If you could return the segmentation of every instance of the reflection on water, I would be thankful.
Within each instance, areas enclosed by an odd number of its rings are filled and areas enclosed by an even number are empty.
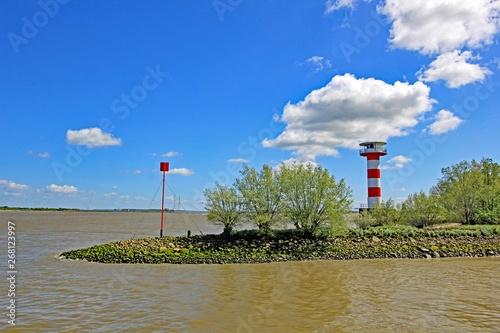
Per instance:
[[[15,221],[18,232],[18,319],[17,332],[118,332],[388,332],[471,332],[500,331],[500,258],[447,258],[427,260],[388,260],[320,261],[262,264],[206,265],[110,265],[57,259],[57,254],[63,251],[129,238],[137,231],[136,237],[157,236],[161,214],[151,213],[0,212],[3,227],[1,231],[2,245],[6,239],[6,220]],[[165,235],[183,235],[189,229],[193,232],[216,233],[219,229],[207,223],[203,214],[166,214]],[[5,245],[1,255],[2,262],[6,262]]]

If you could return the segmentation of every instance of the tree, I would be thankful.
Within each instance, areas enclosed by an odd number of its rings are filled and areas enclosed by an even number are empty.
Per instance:
[[[205,208],[208,212],[207,219],[215,224],[220,224],[224,227],[223,234],[230,235],[234,227],[241,223],[241,219],[243,212],[241,203],[241,199],[237,194],[235,188],[229,188],[225,185],[221,185],[217,182],[214,190],[206,189],[204,193],[206,201]]]
[[[289,165],[282,163],[277,174],[279,184],[282,189],[283,197],[283,208],[284,214],[293,223],[296,228],[300,229],[309,234],[314,234],[321,226],[330,225],[332,226],[341,224],[344,220],[344,215],[352,203],[352,192],[343,179],[336,183],[334,176],[329,174],[328,170],[318,166],[314,167],[312,163],[304,164],[294,162]]]
[[[432,188],[430,192],[439,196],[441,203],[447,209],[449,218],[457,218],[467,224],[473,224],[481,222],[490,222],[483,219],[486,218],[500,220],[500,167],[497,163],[493,163],[491,159],[482,158],[481,162],[474,161],[470,162],[464,161],[442,169],[442,178],[438,180],[437,185]]]
[[[402,204],[401,212],[402,218],[407,224],[417,227],[423,227],[432,225],[438,223],[442,217],[443,210],[436,195],[432,195],[427,196],[423,190],[418,193],[410,194],[407,199]]]
[[[500,165],[494,162],[490,159],[483,158],[480,163],[473,161],[473,167],[480,171],[482,180],[482,185],[480,189],[480,194],[476,209],[473,214],[473,220],[479,223],[500,223]]]
[[[246,164],[241,172],[242,178],[235,181],[235,187],[241,194],[246,212],[250,219],[256,224],[259,229],[265,233],[269,233],[272,226],[278,222],[283,205],[281,188],[278,183],[275,171],[267,165],[264,165],[261,171],[257,172],[255,168],[249,168]]]

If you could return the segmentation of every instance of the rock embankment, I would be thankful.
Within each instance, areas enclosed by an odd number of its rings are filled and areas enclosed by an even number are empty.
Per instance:
[[[204,264],[259,263],[308,260],[324,260],[333,259],[338,260],[388,258],[420,258],[500,256],[500,235],[431,237],[420,235],[413,237],[381,236],[361,236],[354,234],[333,239],[322,237],[310,237],[294,233],[284,233],[272,236],[238,235],[230,237],[219,235],[205,235],[135,239],[116,242],[62,253],[61,258],[84,260],[103,263]]]

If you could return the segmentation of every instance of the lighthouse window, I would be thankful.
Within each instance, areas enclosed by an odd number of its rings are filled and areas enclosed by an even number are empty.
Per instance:
[[[374,147],[374,145],[372,144],[370,144],[368,145],[367,146],[368,149],[373,149]]]

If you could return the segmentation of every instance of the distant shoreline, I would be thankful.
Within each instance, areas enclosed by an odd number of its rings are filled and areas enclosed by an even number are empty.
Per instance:
[[[161,209],[88,209],[66,208],[39,208],[19,207],[15,207],[1,206],[0,211],[30,211],[43,212],[47,211],[52,212],[130,212],[161,213]],[[202,211],[173,210],[171,209],[165,209],[164,211],[168,213],[178,213],[182,212],[197,213],[206,213]]]
[[[305,236],[294,230],[282,230],[271,236],[258,235],[256,230],[239,231],[230,237],[220,235],[204,235],[134,239],[110,243],[93,247],[61,253],[60,258],[83,260],[102,263],[195,264],[261,263],[311,260],[337,260],[391,258],[405,259],[410,258],[475,257],[500,256],[500,227],[491,226],[478,231],[448,228],[437,231],[426,231],[408,236],[404,233],[380,231],[373,230],[361,233],[357,231],[335,238],[315,237]]]

